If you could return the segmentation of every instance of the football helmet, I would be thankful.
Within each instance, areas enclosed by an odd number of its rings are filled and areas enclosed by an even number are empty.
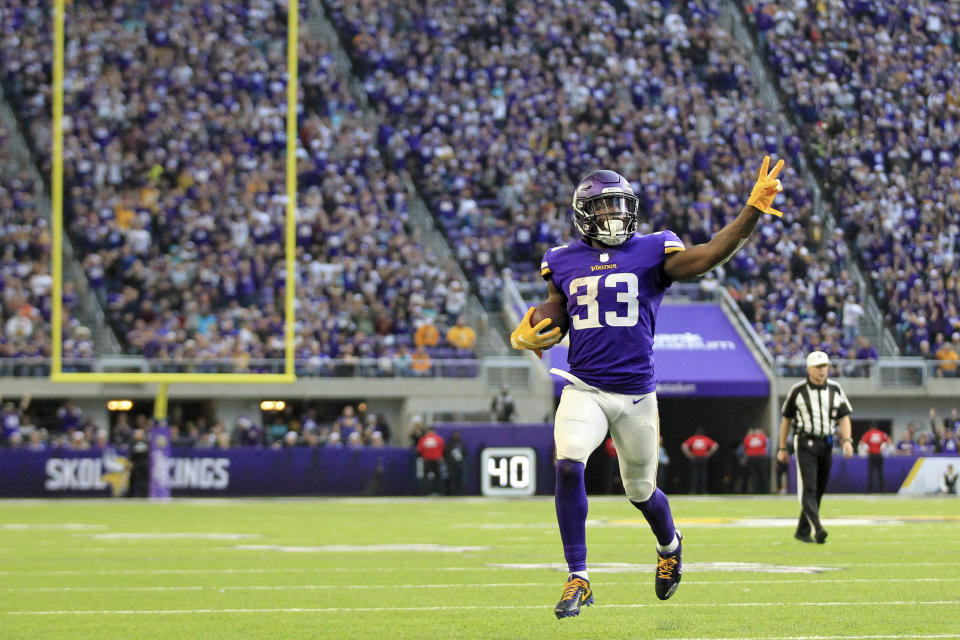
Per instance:
[[[587,175],[576,187],[572,203],[575,225],[583,236],[610,246],[620,245],[634,234],[637,228],[639,201],[628,181],[618,173],[608,170],[598,170]]]

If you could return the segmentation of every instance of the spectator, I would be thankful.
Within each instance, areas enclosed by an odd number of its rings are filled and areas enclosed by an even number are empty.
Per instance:
[[[883,470],[883,459],[892,441],[886,433],[874,425],[861,436],[860,445],[866,447],[868,459],[868,473],[867,492],[872,493],[876,491],[883,493],[885,489]]]
[[[411,356],[411,369],[414,376],[425,377],[432,375],[432,366],[431,357],[423,345],[418,345]]]
[[[958,455],[958,436],[955,432],[944,427],[942,431],[942,435],[937,443],[936,452],[951,455]]]
[[[914,448],[914,454],[921,456],[925,456],[933,454],[935,450],[929,435],[926,433],[919,433],[916,438],[916,442]]]
[[[424,479],[426,484],[430,489],[432,495],[440,495],[443,481],[442,474],[442,462],[444,458],[445,446],[443,438],[436,434],[432,427],[427,427],[426,432],[416,445],[417,454],[423,459]]]
[[[234,433],[236,443],[242,446],[257,446],[263,444],[263,432],[259,426],[246,416],[242,415],[237,419],[235,426]]]
[[[333,423],[333,431],[339,433],[342,439],[348,442],[351,433],[357,432],[362,434],[364,428],[359,418],[356,416],[354,407],[351,405],[345,405],[342,409],[340,414]]]
[[[743,441],[744,454],[746,458],[747,478],[744,482],[743,491],[747,494],[747,485],[751,483],[752,493],[769,494],[769,449],[767,436],[762,428],[756,427],[748,431]]]
[[[454,430],[446,442],[444,455],[447,473],[447,495],[461,495],[463,491],[464,462],[467,456],[467,450],[461,434],[460,430]]]
[[[420,440],[426,432],[426,429],[423,417],[418,414],[411,416],[409,427],[409,435],[411,444],[415,449],[418,445]]]
[[[958,478],[960,475],[954,468],[952,464],[948,464],[946,469],[942,475],[939,488],[940,492],[948,495],[953,494],[955,495],[960,494],[958,491]]]
[[[139,498],[146,498],[149,492],[150,474],[150,445],[145,431],[141,428],[135,428],[132,433],[132,440],[129,451],[130,466],[130,476],[128,492],[128,497]]]
[[[57,411],[57,415],[59,430],[63,432],[71,431],[79,427],[83,416],[83,412],[79,407],[75,406],[72,400],[67,400]]]
[[[861,319],[865,314],[863,307],[859,304],[854,296],[848,295],[844,303],[842,317],[843,332],[845,341],[852,344],[859,334],[859,324]]]
[[[0,411],[0,426],[2,430],[0,443],[7,443],[14,433],[20,433],[22,423],[25,419],[25,411],[29,408],[31,397],[29,394],[25,394],[20,400],[17,405],[10,401],[3,403],[2,411]]]
[[[956,377],[958,373],[958,361],[960,361],[960,353],[954,350],[952,343],[945,341],[942,333],[937,333],[935,357],[940,363],[935,369],[937,377]]]
[[[491,404],[491,412],[493,420],[497,422],[511,422],[516,412],[515,402],[511,394],[508,386],[503,385],[498,394],[493,397]]]
[[[901,434],[895,445],[895,450],[897,455],[914,455],[915,443],[913,439],[913,434],[916,428],[914,423],[910,423],[906,429]]]
[[[956,407],[951,409],[951,415],[944,419],[944,427],[950,431],[956,433],[960,432],[960,413]]]
[[[457,316],[456,322],[448,331],[446,335],[447,342],[457,349],[468,350],[473,350],[476,339],[476,333],[471,327],[467,326],[463,316]]]
[[[439,332],[432,318],[425,318],[415,332],[414,337],[414,342],[417,347],[435,347],[439,341]]]
[[[702,427],[697,427],[694,434],[681,444],[681,449],[690,462],[691,473],[689,494],[706,494],[711,492],[708,469],[708,461],[715,454],[719,447],[718,443],[706,436]]]

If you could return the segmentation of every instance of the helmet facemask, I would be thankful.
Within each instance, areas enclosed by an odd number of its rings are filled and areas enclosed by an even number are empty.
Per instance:
[[[638,199],[633,195],[619,190],[613,193],[606,193],[583,199],[575,198],[573,202],[575,224],[583,236],[609,246],[619,246],[633,235],[637,227]]]

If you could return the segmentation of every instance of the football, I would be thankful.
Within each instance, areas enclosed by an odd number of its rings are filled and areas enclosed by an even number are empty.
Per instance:
[[[569,329],[569,317],[566,309],[563,304],[555,302],[546,302],[536,307],[531,317],[530,322],[531,326],[536,326],[539,322],[545,318],[549,318],[552,323],[540,332],[543,333],[550,330],[554,327],[559,327],[561,330],[561,335],[565,336]]]

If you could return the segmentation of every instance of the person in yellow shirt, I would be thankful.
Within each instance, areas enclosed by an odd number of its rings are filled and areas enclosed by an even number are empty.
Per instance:
[[[938,343],[936,352],[934,357],[941,363],[936,368],[936,373],[937,377],[956,377],[958,366],[957,361],[960,360],[960,356],[950,343],[943,340],[942,334],[938,334]]]
[[[463,316],[459,316],[456,321],[455,325],[450,328],[447,332],[446,337],[447,342],[455,348],[469,350],[473,349],[477,338],[476,333],[471,327],[467,325]]]
[[[432,319],[428,319],[418,327],[414,335],[414,343],[418,346],[427,346],[432,347],[437,345],[439,341],[439,332]]]

